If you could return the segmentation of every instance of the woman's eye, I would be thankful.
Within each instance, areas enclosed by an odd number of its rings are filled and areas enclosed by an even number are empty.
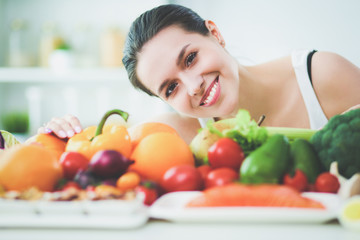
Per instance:
[[[168,98],[172,93],[175,89],[177,87],[178,83],[174,82],[174,83],[169,84],[169,86],[167,87],[165,95],[166,95],[166,98]]]
[[[190,53],[186,58],[185,61],[185,66],[188,67],[190,66],[196,57],[197,53],[195,52]]]

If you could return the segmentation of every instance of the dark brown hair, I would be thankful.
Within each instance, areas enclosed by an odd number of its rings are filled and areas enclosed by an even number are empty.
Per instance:
[[[177,25],[188,32],[194,32],[203,35],[207,35],[209,32],[205,24],[205,21],[196,13],[192,10],[180,5],[168,4],[166,5],[162,5],[147,11],[141,15],[133,22],[126,39],[124,49],[122,61],[127,71],[129,80],[134,87],[143,91],[151,96],[157,96],[143,85],[136,73],[137,61],[137,57],[143,46],[160,31],[165,28],[173,25]]]

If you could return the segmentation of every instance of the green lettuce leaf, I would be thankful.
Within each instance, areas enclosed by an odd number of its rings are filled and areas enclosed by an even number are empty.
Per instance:
[[[245,154],[247,155],[254,150],[262,145],[266,141],[268,137],[268,133],[266,128],[258,126],[257,122],[251,118],[250,113],[246,110],[242,109],[238,111],[238,112],[235,118],[236,124],[232,129],[227,129],[220,131],[213,126],[213,123],[209,122],[207,126],[210,131],[211,132],[220,136],[221,137],[227,137],[232,139],[238,143],[242,148]]]

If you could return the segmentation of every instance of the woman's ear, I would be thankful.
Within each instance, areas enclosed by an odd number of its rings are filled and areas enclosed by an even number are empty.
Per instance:
[[[225,47],[225,42],[218,28],[214,22],[210,20],[205,20],[205,24],[209,31],[211,35],[215,37],[221,46]]]

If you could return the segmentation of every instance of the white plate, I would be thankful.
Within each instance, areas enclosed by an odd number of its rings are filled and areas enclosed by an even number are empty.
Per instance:
[[[36,215],[8,215],[0,216],[0,228],[4,227],[7,228],[19,228],[23,227],[32,228],[80,228],[103,229],[130,229],[139,227],[145,224],[148,220],[148,216],[146,207],[144,207],[131,214],[127,215],[87,215],[83,214],[63,215],[44,215],[40,214]]]
[[[111,228],[124,229],[140,227],[146,223],[148,219],[148,208],[142,203],[143,196],[139,195],[133,200],[110,200],[88,201],[53,202],[49,201],[34,201],[14,200],[0,199],[0,227],[32,227],[73,228]]]
[[[284,223],[322,223],[336,218],[339,206],[340,206],[340,200],[338,196],[334,194],[318,193],[303,193],[304,196],[320,201],[326,208],[325,210],[312,209],[296,208],[270,207],[213,207],[191,208],[186,208],[185,206],[187,202],[202,193],[200,192],[174,192],[165,194],[161,197],[150,207],[149,211],[150,217],[177,222],[219,222],[239,222],[248,223],[255,222]]]

